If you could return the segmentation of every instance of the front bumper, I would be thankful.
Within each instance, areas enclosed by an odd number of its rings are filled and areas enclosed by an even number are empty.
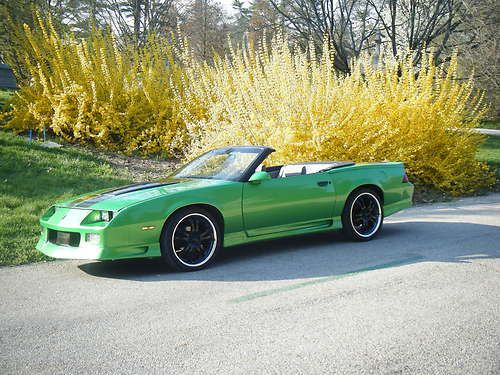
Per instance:
[[[58,245],[50,242],[42,235],[39,240],[35,248],[40,251],[46,255],[54,258],[67,259],[82,259],[95,260],[114,259],[112,258],[107,258],[105,249],[95,245],[91,246],[78,246],[78,247]]]
[[[142,246],[130,246],[126,244],[115,246],[107,246],[103,240],[106,234],[104,233],[99,244],[90,244],[84,241],[85,236],[85,232],[76,232],[70,228],[60,228],[65,232],[80,233],[81,240],[79,246],[62,245],[48,241],[47,230],[43,229],[42,234],[35,248],[51,258],[66,259],[97,260],[109,260],[161,256],[159,243],[155,243]]]
[[[43,231],[35,248],[50,257],[64,259],[107,260],[131,258],[160,256],[159,242],[151,243],[144,243],[133,240],[128,236],[129,228],[113,227],[108,224],[102,225],[82,225],[81,222],[88,212],[80,212],[66,208],[58,208],[52,216],[39,219]]]
[[[103,245],[103,241],[104,235],[103,230],[86,230],[57,226],[41,222],[42,228],[42,232],[39,240],[35,248],[48,256],[55,258],[70,259],[109,259],[109,253]],[[59,233],[57,232],[78,235],[78,241],[72,241],[71,245],[58,243],[51,234]],[[87,234],[99,235],[99,241],[86,241]]]

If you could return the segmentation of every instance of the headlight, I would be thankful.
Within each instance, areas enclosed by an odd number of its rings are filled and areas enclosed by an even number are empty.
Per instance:
[[[100,215],[100,221],[110,222],[109,221],[113,218],[113,212],[111,211],[99,211]]]
[[[82,222],[82,224],[90,224],[102,222],[110,222],[114,216],[114,212],[112,211],[107,211],[95,210],[88,214]]]

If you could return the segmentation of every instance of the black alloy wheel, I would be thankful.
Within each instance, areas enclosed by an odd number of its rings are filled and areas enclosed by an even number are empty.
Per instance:
[[[211,262],[220,247],[222,236],[217,221],[209,211],[199,208],[180,210],[167,220],[160,239],[162,255],[168,265],[175,269],[185,271],[201,269]]]
[[[379,232],[383,223],[383,207],[379,195],[375,192],[366,188],[362,188],[352,193],[347,200],[342,216],[343,232],[349,237],[355,240],[362,241],[368,241],[375,237]]]

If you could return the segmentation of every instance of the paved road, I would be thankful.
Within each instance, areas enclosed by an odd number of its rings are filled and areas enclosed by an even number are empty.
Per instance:
[[[204,271],[186,274],[166,272],[158,261],[133,261],[106,263],[67,261],[0,269],[0,373],[5,374],[87,374],[156,373],[187,374],[300,374],[499,374],[500,367],[500,194],[448,203],[416,207],[387,219],[382,235],[373,242],[360,244],[344,241],[339,234],[317,235],[236,248],[225,252],[216,265]]]
[[[500,130],[496,129],[477,128],[476,128],[475,130],[480,133],[482,134],[489,135],[500,136]]]

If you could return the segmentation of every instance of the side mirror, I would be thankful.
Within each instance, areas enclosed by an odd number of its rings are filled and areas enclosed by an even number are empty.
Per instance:
[[[265,180],[267,180],[271,179],[271,178],[270,174],[264,171],[258,171],[260,172],[256,172],[250,177],[249,182],[254,184],[258,184]]]

